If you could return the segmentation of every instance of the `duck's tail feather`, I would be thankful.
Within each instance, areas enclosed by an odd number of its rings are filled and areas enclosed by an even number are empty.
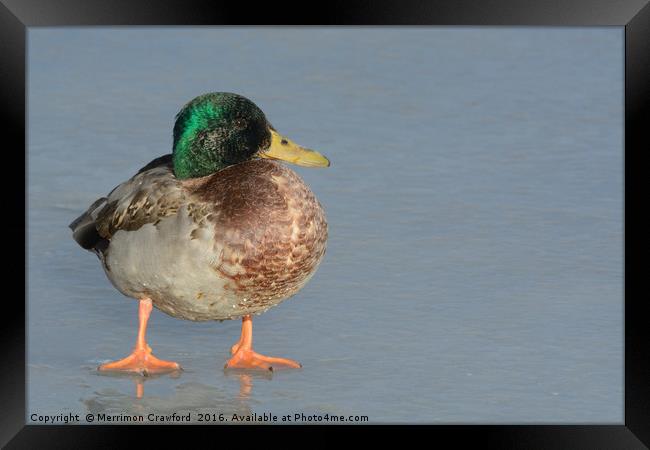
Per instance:
[[[103,197],[94,202],[88,209],[87,211],[73,221],[69,226],[73,233],[74,240],[83,248],[89,250],[97,249],[101,251],[101,247],[103,247],[105,239],[98,234],[95,221],[98,213],[105,205],[107,199]]]

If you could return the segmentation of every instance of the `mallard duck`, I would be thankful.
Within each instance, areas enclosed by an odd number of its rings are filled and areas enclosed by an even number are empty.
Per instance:
[[[135,348],[125,359],[100,365],[99,370],[131,371],[146,374],[181,369],[177,363],[156,358],[146,340],[147,323],[153,306],[173,317],[194,321],[242,319],[242,331],[238,342],[233,347],[225,368],[269,369],[302,367],[294,360],[261,355],[252,349],[252,318],[296,294],[314,274],[325,253],[328,229],[324,211],[313,193],[299,176],[278,160],[308,167],[329,167],[329,160],[317,152],[299,146],[276,131],[259,107],[243,96],[230,93],[210,93],[194,98],[177,113],[173,133],[173,151],[150,162],[135,175],[92,204],[85,213],[71,223],[74,238],[81,247],[96,253],[109,280],[124,295],[139,300],[139,326]]]

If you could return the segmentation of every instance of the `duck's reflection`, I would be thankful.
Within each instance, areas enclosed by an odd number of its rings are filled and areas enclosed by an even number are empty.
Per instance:
[[[143,375],[125,372],[126,373],[114,372],[96,372],[101,376],[105,376],[119,378],[127,378],[132,380],[135,386],[135,395],[137,399],[142,399],[144,396],[144,386],[146,382],[162,377],[167,376],[171,378],[176,379],[181,376],[182,371],[178,370],[162,374],[151,374]]]
[[[144,393],[144,380],[136,380],[136,398],[140,399],[143,397]]]
[[[189,415],[191,423],[206,423],[205,417],[211,418],[217,417],[221,414],[228,417],[234,414],[241,415],[250,415],[251,411],[248,399],[251,394],[254,376],[249,376],[245,374],[235,375],[240,381],[240,386],[238,394],[224,386],[220,387],[207,385],[196,382],[182,382],[173,386],[173,391],[171,395],[158,395],[154,392],[158,389],[153,389],[152,393],[145,395],[145,384],[152,382],[154,386],[165,381],[159,377],[171,376],[168,374],[148,377],[120,375],[121,382],[133,382],[135,389],[135,399],[132,391],[127,393],[113,387],[109,387],[97,390],[92,395],[81,400],[89,413],[97,414],[102,413],[128,415],[132,414],[147,417],[151,414],[165,416],[175,413],[179,415]],[[173,376],[178,377],[178,373]]]
[[[239,380],[239,394],[238,396],[239,400],[244,401],[250,399],[251,397],[255,379],[260,380],[260,379],[271,380],[273,376],[273,372],[269,371],[241,370],[243,369],[229,369],[224,372],[227,378],[234,378]]]
[[[237,398],[242,401],[250,399],[253,391],[254,380],[271,380],[273,377],[273,372],[269,371],[263,371],[236,369],[229,369],[223,372],[227,378],[239,380],[239,390]],[[169,377],[177,380],[181,375],[183,371],[175,371],[170,373],[160,374],[152,374],[144,376],[139,374],[114,372],[97,372],[101,376],[131,379],[134,384],[135,390],[135,396],[138,400],[144,398],[145,390],[145,383],[163,377]]]
[[[181,371],[175,371],[170,373],[162,375],[144,376],[136,376],[133,380],[135,384],[136,392],[136,399],[142,399],[144,395],[144,386],[145,382],[158,378],[165,375],[169,376],[171,378],[176,379],[181,376]]]

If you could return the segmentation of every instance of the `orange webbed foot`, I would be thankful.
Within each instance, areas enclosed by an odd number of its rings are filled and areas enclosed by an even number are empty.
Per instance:
[[[247,315],[242,318],[242,331],[239,341],[231,347],[231,353],[232,357],[226,362],[224,369],[257,369],[273,371],[274,369],[287,368],[302,368],[301,364],[293,360],[284,358],[270,357],[256,353],[252,348],[252,319],[250,315]]]
[[[178,370],[182,370],[178,363],[159,359],[153,355],[149,346],[142,348],[137,348],[128,356],[120,360],[100,365],[97,370],[104,371],[109,371],[132,372],[146,376],[150,374],[155,374],[171,372]]]
[[[159,359],[152,354],[152,349],[147,343],[145,337],[147,325],[153,306],[151,298],[145,297],[139,301],[139,323],[138,334],[135,348],[129,356],[120,360],[103,364],[98,367],[98,371],[108,371],[131,372],[137,373],[144,375],[164,373],[182,370],[178,363]]]
[[[255,369],[268,370],[272,371],[276,369],[291,368],[302,368],[301,364],[293,360],[284,358],[270,357],[257,353],[251,349],[242,348],[236,344],[232,347],[238,346],[233,355],[226,363],[223,369]]]

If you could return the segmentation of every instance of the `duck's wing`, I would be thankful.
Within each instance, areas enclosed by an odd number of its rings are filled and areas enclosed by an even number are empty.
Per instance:
[[[136,230],[148,223],[155,223],[162,218],[176,213],[179,207],[185,199],[186,194],[179,181],[173,174],[171,153],[155,159],[145,166],[132,178],[116,187],[105,197],[100,198],[91,205],[86,212],[72,222],[69,227],[73,230],[73,237],[80,246],[86,249],[101,252],[107,247],[113,234],[120,230]]]

